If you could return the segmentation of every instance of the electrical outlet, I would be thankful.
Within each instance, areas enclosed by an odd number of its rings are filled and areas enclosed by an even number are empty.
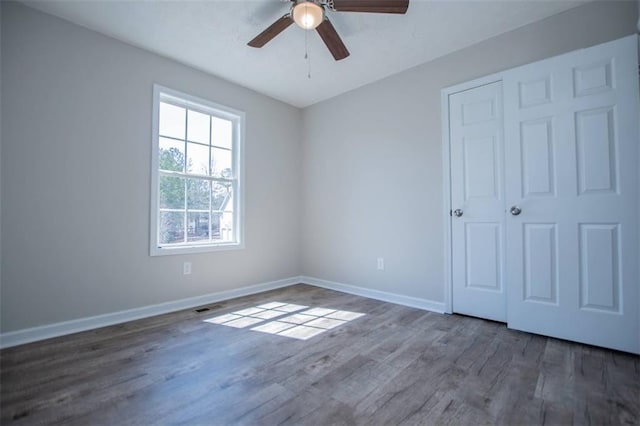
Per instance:
[[[378,257],[377,260],[377,270],[383,270],[385,269],[384,264],[384,258],[382,257]]]
[[[183,267],[183,275],[190,275],[192,271],[192,263],[190,262],[184,262]]]

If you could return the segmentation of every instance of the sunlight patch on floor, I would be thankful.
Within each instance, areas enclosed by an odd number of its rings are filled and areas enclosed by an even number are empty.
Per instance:
[[[203,320],[206,322],[238,328],[245,328],[253,326],[250,330],[293,338],[301,340],[305,340],[365,315],[362,313],[314,307],[278,302],[272,302]]]

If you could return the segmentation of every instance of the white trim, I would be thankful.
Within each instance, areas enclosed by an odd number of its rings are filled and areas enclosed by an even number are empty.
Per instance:
[[[446,94],[448,96],[460,92],[501,81],[503,80],[503,76],[505,72],[510,70],[506,70],[486,76],[485,76],[472,80],[468,81],[444,88],[441,91],[442,94]],[[448,108],[447,110],[447,116],[448,114]]]
[[[157,247],[158,206],[158,182],[159,176],[158,172],[159,164],[159,144],[158,140],[159,128],[159,112],[160,86],[154,84],[152,94],[152,146],[150,178],[151,182],[150,193],[150,219],[149,223],[150,229],[149,239],[150,243],[150,255],[154,255],[154,246]]]
[[[452,209],[450,196],[451,190],[450,136],[449,97],[453,94],[501,81],[502,81],[504,72],[501,72],[445,88],[441,90],[441,122],[442,144],[443,184],[443,221],[444,225],[443,230],[444,236],[443,240],[444,266],[444,294],[443,313],[453,313],[452,255],[451,216],[450,212]]]
[[[201,243],[195,243],[192,245],[178,245],[174,247],[170,246],[165,246],[161,248],[151,246],[152,248],[151,256],[180,255],[221,251],[240,250],[245,248],[243,243],[219,243],[215,244]]]
[[[246,114],[242,111],[153,83],[152,130],[151,189],[150,194],[150,223],[149,245],[150,256],[176,255],[209,252],[244,249],[244,226],[245,222],[244,205],[245,198],[244,191],[244,151]],[[234,123],[234,130],[232,150],[233,168],[237,173],[233,180],[235,182],[233,195],[234,205],[234,225],[236,241],[215,243],[215,242],[199,243],[160,247],[158,243],[158,188],[159,112],[159,105],[162,97],[174,99],[176,104],[188,108],[201,111],[212,116],[211,110],[215,110],[215,116],[226,118]]]
[[[443,201],[444,247],[444,281],[445,285],[444,292],[444,312],[451,314],[453,310],[452,305],[452,279],[451,267],[452,263],[451,254],[452,247],[451,242],[451,209],[452,211],[450,192],[451,185],[450,164],[450,141],[449,100],[449,94],[442,90],[441,95],[441,123],[442,139]]]
[[[302,283],[364,297],[424,310],[440,313],[445,313],[445,304],[442,302],[438,302],[426,299],[419,298],[366,288],[349,284],[340,283],[321,279],[307,276],[301,276],[300,279]]]
[[[285,279],[268,282],[184,299],[157,304],[111,313],[29,328],[0,334],[0,349],[51,338],[89,330],[158,315],[196,307],[208,304],[290,286],[301,283],[301,277],[293,277]]]
[[[382,291],[305,276],[299,276],[218,292],[121,311],[44,325],[0,334],[0,349],[90,330],[154,316],[192,308],[222,301],[255,294],[286,287],[302,283],[368,298],[438,313],[445,313],[445,303]]]

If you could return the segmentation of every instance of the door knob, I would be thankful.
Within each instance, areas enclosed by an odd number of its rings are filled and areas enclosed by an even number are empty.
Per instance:
[[[463,210],[461,209],[455,209],[453,212],[453,214],[457,217],[461,217],[463,214]]]
[[[518,216],[522,211],[520,207],[518,206],[512,206],[510,209],[510,213],[514,216]]]

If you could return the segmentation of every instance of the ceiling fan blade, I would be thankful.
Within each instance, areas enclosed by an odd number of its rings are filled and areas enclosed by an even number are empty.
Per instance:
[[[276,21],[270,26],[257,36],[248,43],[249,46],[257,48],[260,48],[270,41],[287,28],[294,22],[290,15],[288,14],[282,17]]]
[[[335,11],[342,12],[361,12],[378,13],[401,14],[406,14],[410,0],[333,0],[334,7]]]
[[[340,37],[331,23],[327,18],[315,29],[318,33],[333,56],[336,62],[349,56],[350,54]]]

